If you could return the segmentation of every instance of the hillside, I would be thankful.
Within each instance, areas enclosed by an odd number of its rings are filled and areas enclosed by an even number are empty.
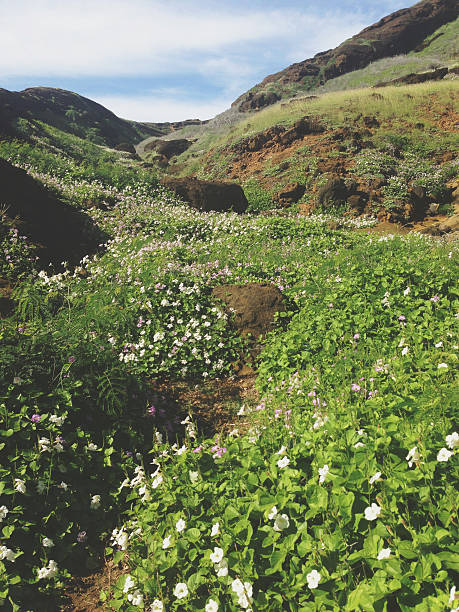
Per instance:
[[[41,121],[60,130],[80,137],[97,144],[113,147],[124,144],[132,145],[149,136],[159,136],[186,125],[188,121],[173,123],[143,123],[121,119],[101,105],[76,93],[60,89],[45,87],[33,87],[19,92],[13,92],[0,88],[0,132],[9,135],[24,135],[24,121]]]
[[[402,54],[414,54],[404,61],[399,59],[396,72],[401,69],[418,72],[438,62],[449,63],[458,59],[457,37],[459,32],[458,12],[459,6],[457,0],[423,0],[414,6],[394,12],[357,34],[334,49],[318,53],[312,58],[296,63],[277,73],[268,76],[259,84],[246,93],[241,95],[233,104],[240,112],[255,110],[274,103],[280,99],[302,92],[312,91],[339,77],[362,69],[384,58],[398,57]],[[455,22],[449,31],[445,31],[445,25]],[[428,59],[429,51],[433,56]]]
[[[336,65],[360,54],[360,46],[380,52],[387,47],[382,31],[404,55],[385,57],[357,70],[329,78],[315,94],[287,97],[314,82],[289,82],[297,68],[272,81],[287,98],[247,114],[235,106],[210,121],[188,120],[161,124],[124,121],[97,104],[70,92],[46,88],[0,93],[0,609],[9,612],[136,612],[398,612],[459,611],[459,412],[458,408],[459,254],[459,84],[454,72],[438,80],[372,88],[380,80],[403,78],[410,61],[419,68],[423,52],[442,54],[441,68],[454,45],[457,21],[445,21],[454,3],[427,0],[378,22],[362,45],[354,39],[333,56]],[[407,49],[419,39],[423,48]]]

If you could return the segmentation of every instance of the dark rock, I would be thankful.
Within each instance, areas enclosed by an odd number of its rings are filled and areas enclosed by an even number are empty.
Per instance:
[[[194,208],[205,211],[217,211],[221,212],[233,210],[238,213],[242,213],[246,211],[248,203],[244,193],[241,187],[235,183],[228,183],[199,180],[195,178],[182,178],[164,177],[161,182],[166,187],[170,189],[180,196]]]
[[[116,149],[114,150],[127,152],[133,155],[136,155],[136,150],[133,144],[132,144],[124,142],[118,144],[113,148]]]
[[[365,205],[365,201],[361,194],[355,194],[350,196],[347,200],[347,204],[350,210],[356,210],[360,212],[364,209]]]
[[[241,112],[246,112],[252,110],[258,110],[265,107],[273,104],[280,100],[280,96],[273,92],[261,92],[259,93],[250,93],[246,94],[244,99],[242,100],[238,110]]]
[[[337,176],[332,176],[327,182],[327,183],[320,188],[318,192],[318,202],[325,208],[331,207],[337,205],[343,204],[346,200],[348,196],[348,190],[343,179]]]
[[[366,128],[377,128],[380,126],[380,122],[373,116],[364,116],[363,118],[363,122]]]
[[[378,190],[382,188],[386,183],[386,180],[383,178],[378,178],[380,177],[372,179],[369,183],[369,185],[372,190]]]
[[[293,182],[295,183],[290,183],[284,187],[277,193],[274,199],[281,204],[285,206],[295,203],[301,198],[305,191],[305,187],[297,182]]]
[[[418,185],[411,188],[409,194],[411,203],[413,204],[412,215],[411,220],[422,220],[425,216],[429,206],[430,202],[425,187]]]
[[[411,73],[407,75],[394,79],[390,81],[377,83],[374,87],[384,87],[389,85],[400,84],[415,84],[422,83],[427,81],[440,80],[444,78],[448,72],[448,67],[444,68],[439,68],[435,70],[426,72],[418,73]]]
[[[24,170],[17,168],[8,162],[0,158],[0,202],[7,208],[6,215],[11,219],[16,219],[20,227],[21,233],[42,247],[38,253],[41,263],[45,265],[50,262],[58,266],[64,261],[75,265],[86,255],[95,253],[99,248],[99,244],[106,241],[107,236],[96,227],[94,223],[88,216],[62,201],[27,174]]]
[[[7,316],[11,315],[14,310],[15,306],[15,302],[11,299],[7,297],[3,296],[0,295],[0,318],[9,317]]]
[[[158,139],[150,142],[145,145],[144,150],[146,152],[151,151],[155,151],[159,156],[169,160],[174,156],[178,156],[188,149],[191,146],[192,142],[186,139],[162,140]]]
[[[261,351],[260,336],[262,340],[269,331],[273,330],[275,326],[275,314],[286,311],[286,303],[282,294],[278,288],[269,284],[250,283],[243,285],[225,285],[213,288],[212,294],[218,299],[224,302],[226,311],[232,319],[232,324],[242,337],[249,339],[249,348],[251,356],[255,356]]]

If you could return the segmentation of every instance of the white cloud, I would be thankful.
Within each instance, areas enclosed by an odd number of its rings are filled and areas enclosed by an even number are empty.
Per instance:
[[[330,15],[306,9],[302,12],[287,6],[282,10],[256,10],[238,3],[233,9],[230,4],[221,6],[172,0],[167,3],[156,0],[99,0],[95,2],[87,0],[0,0],[0,11],[3,28],[0,40],[0,76],[10,75],[71,76],[168,74],[185,70],[213,70],[215,74],[235,74],[237,70],[253,74],[260,61],[258,45],[274,49],[279,45],[291,56],[305,60],[304,50],[318,51],[333,45],[360,28],[362,24],[360,17],[344,17],[338,12]]]
[[[90,98],[106,107],[120,117],[133,120],[148,122],[158,122],[177,121],[187,119],[210,119],[230,106],[232,98],[212,100],[207,102],[201,100],[179,99],[175,97],[135,96],[90,96]]]

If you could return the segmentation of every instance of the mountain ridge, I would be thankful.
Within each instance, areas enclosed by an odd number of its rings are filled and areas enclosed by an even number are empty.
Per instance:
[[[333,49],[317,53],[314,57],[295,63],[280,71],[267,76],[259,84],[240,96],[233,102],[232,107],[236,107],[242,112],[258,109],[278,101],[291,84],[299,85],[303,91],[310,91],[325,84],[329,80],[365,67],[377,60],[417,50],[424,44],[427,38],[442,26],[457,19],[459,12],[459,0],[423,0],[412,6],[396,11],[384,17]]]

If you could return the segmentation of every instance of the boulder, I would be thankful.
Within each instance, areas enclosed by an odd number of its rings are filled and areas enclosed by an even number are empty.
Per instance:
[[[86,255],[95,253],[99,248],[99,244],[106,241],[107,235],[97,228],[92,220],[86,215],[65,202],[60,201],[55,195],[21,169],[0,158],[0,202],[5,209],[7,217],[15,220],[20,227],[21,234],[27,236],[32,242],[37,243],[41,246],[38,253],[42,266],[51,263],[59,266],[63,260],[75,265]]]
[[[348,195],[348,190],[343,179],[338,176],[331,176],[326,184],[321,187],[318,192],[318,201],[325,209],[333,206],[342,204],[346,202]]]
[[[264,338],[268,332],[275,328],[275,313],[286,312],[286,302],[280,290],[274,285],[258,283],[249,283],[244,285],[224,285],[213,288],[212,295],[224,303],[225,310],[232,319],[232,324],[242,337],[248,339],[250,356],[254,357],[260,353],[261,347],[260,340]]]
[[[185,139],[164,140],[158,139],[145,144],[144,152],[154,151],[161,157],[169,160],[173,157],[181,154],[191,146],[192,141]]]
[[[199,180],[195,178],[180,178],[166,177],[160,182],[166,187],[173,191],[182,198],[194,208],[205,211],[216,211],[220,212],[233,211],[240,213],[245,212],[248,206],[248,202],[242,189],[239,184]]]
[[[238,110],[241,112],[246,112],[252,110],[258,110],[265,107],[273,104],[280,100],[280,96],[274,92],[262,92],[258,93],[248,93],[245,98],[240,105]]]
[[[295,203],[301,198],[305,191],[305,187],[297,182],[293,182],[288,184],[279,191],[276,195],[274,199],[282,205],[285,206]]]
[[[120,151],[126,152],[136,156],[136,150],[133,144],[132,144],[125,142],[121,142],[114,147],[115,150]]]

